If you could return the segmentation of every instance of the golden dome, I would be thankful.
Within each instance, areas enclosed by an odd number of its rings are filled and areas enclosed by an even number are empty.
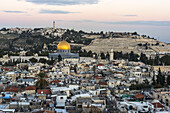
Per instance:
[[[70,44],[66,41],[62,40],[64,41],[62,41],[57,45],[57,49],[60,50],[70,50],[71,49]]]

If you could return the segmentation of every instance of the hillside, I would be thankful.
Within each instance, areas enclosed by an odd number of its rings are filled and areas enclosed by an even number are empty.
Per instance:
[[[74,43],[75,46],[80,46],[77,44],[80,44],[82,46],[90,44],[93,39],[89,39],[85,37],[82,36],[81,33],[78,32],[73,30],[68,30],[65,32],[59,37],[58,35],[56,36],[54,36],[54,35],[56,31],[48,31],[48,32],[44,34],[45,30],[41,31],[31,30],[33,31],[22,31],[22,33],[21,34],[15,33],[10,33],[6,32],[6,34],[4,34],[0,33],[0,39],[1,49],[4,50],[18,50],[22,49],[27,50],[41,50],[44,43],[46,43],[48,45],[53,45],[53,43],[57,43],[63,39],[69,42],[70,43]],[[49,35],[46,35],[47,34]],[[56,47],[56,44],[55,45]]]
[[[55,40],[45,38],[45,37],[38,35],[33,35],[29,33],[24,33],[22,34],[10,34],[4,35],[0,34],[0,38],[1,36],[0,41],[1,49],[7,50],[18,49],[22,48],[25,49],[32,49],[41,48],[44,43],[50,43],[54,41]]]
[[[136,53],[140,54],[141,52],[145,53],[149,53],[156,54],[156,52],[160,52],[155,49],[152,48],[157,48],[158,50],[161,49],[162,51],[163,53],[163,51],[170,52],[170,46],[169,46],[166,44],[158,41],[154,39],[147,38],[143,39],[124,38],[113,38],[111,39],[96,39],[92,41],[89,45],[82,48],[83,49],[87,50],[85,51],[89,51],[91,50],[93,52],[99,53],[103,52],[105,53],[110,52],[110,50],[112,47],[114,51],[120,51],[118,52],[122,51],[124,53],[128,53],[126,52],[130,53],[132,50],[135,54]]]

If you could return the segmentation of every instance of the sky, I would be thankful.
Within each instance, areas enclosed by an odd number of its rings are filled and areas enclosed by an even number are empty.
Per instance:
[[[7,28],[24,27],[30,28],[41,27],[52,27],[52,22],[55,21],[57,28],[66,28],[78,30],[83,30],[88,32],[93,31],[97,32],[104,31],[110,31],[133,32],[135,31],[142,35],[149,35],[149,36],[164,42],[170,43],[170,0],[1,0],[0,9],[0,28],[7,27]]]

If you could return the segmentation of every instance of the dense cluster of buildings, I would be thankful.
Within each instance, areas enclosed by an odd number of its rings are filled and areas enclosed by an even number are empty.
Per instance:
[[[58,45],[58,52],[50,54],[49,57],[40,56],[45,59],[58,59],[60,54],[62,61],[58,62],[56,61],[53,65],[49,65],[46,63],[34,63],[30,62],[24,63],[21,62],[14,66],[0,66],[0,111],[5,112],[21,112],[44,113],[70,113],[74,112],[79,113],[83,112],[88,113],[103,113],[107,112],[114,113],[156,113],[170,113],[170,89],[168,88],[137,90],[131,90],[130,88],[132,84],[152,84],[152,79],[158,74],[156,70],[152,67],[145,64],[141,62],[133,62],[122,60],[113,60],[113,50],[111,50],[110,59],[108,60],[97,59],[89,57],[81,57],[77,54],[70,53],[70,45],[65,41],[61,41]],[[28,56],[17,56],[22,60],[29,60]],[[18,57],[9,57],[7,56],[3,58],[16,60]],[[42,79],[39,75],[39,73],[45,73],[45,75]],[[170,74],[168,70],[165,71],[165,76],[168,76]],[[47,83],[45,87],[39,88],[38,83],[42,86]],[[35,58],[40,58],[37,56],[31,56]],[[47,82],[42,82],[45,80]]]
[[[5,35],[6,34],[22,34],[24,32],[28,32],[33,34],[37,34],[47,37],[45,38],[50,38],[50,36],[57,37],[57,36],[60,37],[66,32],[66,29],[57,28],[53,29],[55,28],[39,28],[35,29],[29,28],[13,28],[9,29],[1,30],[0,33]]]
[[[129,53],[132,51],[137,54],[139,55],[142,53],[146,54],[146,55],[149,59],[150,57],[154,58],[158,55],[161,57],[170,54],[170,45],[165,43],[161,42],[160,41],[145,35],[140,35],[135,32],[132,33],[128,32],[108,32],[102,33],[104,32],[96,33],[92,33],[94,32],[88,33],[81,31],[75,31],[83,38],[90,39],[92,40],[91,44],[87,45],[84,45],[84,43],[80,43],[82,44],[81,46],[83,50],[95,52],[95,53],[99,54],[102,52],[106,54],[110,51],[110,48],[113,48],[115,52],[117,51],[125,53]],[[0,30],[0,34],[15,34],[30,33],[34,35],[37,34],[40,36],[42,36],[48,39],[61,38],[67,31],[67,29],[57,28],[56,29],[55,22],[53,22],[53,27],[51,28],[37,28],[33,29],[29,28],[20,28],[2,29]],[[75,40],[70,40],[70,42],[74,45]],[[74,34],[73,33],[71,29],[70,31],[70,35]],[[48,44],[52,46],[56,44],[50,43],[51,44]],[[8,37],[9,39],[12,37]],[[72,36],[75,37],[77,36]]]

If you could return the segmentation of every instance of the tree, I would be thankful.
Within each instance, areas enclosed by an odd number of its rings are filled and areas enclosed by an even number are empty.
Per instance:
[[[91,49],[88,53],[88,57],[93,57],[93,56]]]
[[[109,61],[110,60],[110,56],[109,52],[107,52],[106,57]]]
[[[170,65],[170,56],[166,55],[164,56],[161,58],[160,57],[160,61],[166,65]]]
[[[160,67],[158,72],[157,79],[157,84],[161,84],[161,72]]]
[[[105,54],[103,53],[101,53],[101,59],[106,59]]]
[[[151,55],[148,61],[148,64],[151,65],[153,65],[153,59],[151,57]]]
[[[3,84],[0,84],[0,92],[3,92]]]
[[[141,53],[140,57],[140,61],[141,61],[146,64],[147,64],[148,60],[148,59],[145,54]]]
[[[118,59],[118,52],[114,52],[114,59]]]
[[[85,32],[81,30],[79,32],[80,34],[84,34]]]
[[[38,59],[32,58],[28,60],[31,61],[29,62],[35,63],[39,60],[36,60]]]
[[[0,49],[0,57],[3,57],[4,53],[4,51]]]
[[[0,31],[7,31],[7,29],[6,28],[2,28],[1,30],[0,28]]]
[[[158,42],[154,45],[158,46],[159,44],[159,42]]]
[[[170,75],[168,75],[167,78],[167,84],[170,85]]]
[[[139,90],[143,89],[143,90],[152,88],[151,87],[151,85],[149,85],[147,80],[146,79],[145,83],[139,84],[135,84],[137,85],[132,84],[129,88],[131,89],[129,90]]]
[[[35,42],[32,40],[26,40],[26,43],[29,45],[31,45]]]
[[[152,85],[156,85],[155,76],[154,74],[152,80]]]
[[[40,63],[44,63],[44,64],[48,61],[46,59],[42,58],[40,58],[39,61]]]
[[[58,56],[58,62],[62,61],[62,58],[60,54]]]
[[[98,56],[97,53],[93,53],[93,54],[96,60],[97,58],[98,60]]]
[[[142,43],[139,43],[138,46],[142,46]]]
[[[157,79],[157,84],[161,84],[159,85],[164,86],[165,84],[165,75],[163,75],[160,69],[159,67],[159,69]]]
[[[102,36],[104,34],[102,30],[100,33]]]
[[[48,56],[50,54],[46,51],[44,52],[42,52],[37,55],[39,56]]]
[[[84,50],[82,51],[81,49],[79,52],[80,57],[88,57],[89,53],[88,54],[86,50]]]
[[[146,51],[148,48],[148,46],[145,46]]]
[[[118,59],[122,59],[123,53],[121,52],[123,51],[119,52]]]
[[[130,57],[129,60],[131,61],[135,61],[136,60],[135,57],[134,52],[132,50],[130,54],[129,53]]]
[[[129,53],[125,53],[127,54],[123,54],[122,58],[124,59],[128,59],[129,61],[130,57]]]
[[[161,78],[161,85],[164,86],[165,86],[165,75],[162,75]]]
[[[46,74],[41,72],[38,74],[38,79],[39,79],[36,83],[36,88],[38,89],[42,89],[46,88],[49,84],[50,83],[45,80]]]
[[[146,78],[144,81],[145,84],[149,85],[149,82]]]
[[[77,64],[75,64],[74,67],[74,72],[77,73]]]
[[[96,75],[96,65],[93,66],[94,75]]]
[[[160,60],[159,62],[159,56],[157,55],[154,60],[154,65],[159,65]]]
[[[132,33],[132,35],[138,35],[137,32],[133,32],[135,33]]]
[[[50,59],[52,60],[48,60],[47,63],[49,65],[53,65],[55,61],[56,60]]]

